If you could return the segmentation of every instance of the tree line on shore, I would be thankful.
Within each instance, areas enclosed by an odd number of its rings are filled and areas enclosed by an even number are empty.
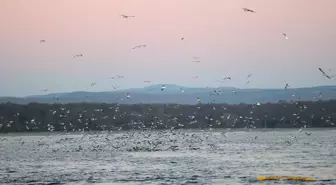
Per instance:
[[[24,105],[9,103],[4,103],[0,104],[0,132],[33,132],[56,131],[69,131],[73,132],[84,131],[116,130],[149,129],[189,129],[236,128],[245,128],[249,129],[258,128],[295,128],[318,127],[335,127],[336,119],[336,100],[328,100],[330,101],[305,102],[301,101],[293,102],[287,102],[281,101],[277,103],[255,104],[238,104],[234,105],[224,104],[204,104],[190,105],[168,104],[134,104],[130,105],[118,104],[92,103],[50,104],[32,103]]]

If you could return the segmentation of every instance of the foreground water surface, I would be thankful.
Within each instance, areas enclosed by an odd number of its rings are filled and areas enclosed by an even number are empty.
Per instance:
[[[250,131],[240,130],[214,130],[210,131],[190,130],[146,131],[90,133],[72,133],[4,134],[0,135],[0,184],[12,185],[17,184],[59,184],[74,185],[97,184],[101,185],[114,184],[246,184],[336,184],[336,130],[326,129],[319,130],[311,129],[300,131],[294,129],[284,130],[254,130]],[[256,181],[256,177],[264,175],[290,175],[312,177],[318,181],[312,182],[291,182],[287,181],[261,182]]]

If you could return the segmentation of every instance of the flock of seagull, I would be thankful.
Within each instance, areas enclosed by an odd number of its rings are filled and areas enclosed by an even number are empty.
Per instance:
[[[18,143],[18,145],[14,145],[14,148],[24,149],[31,148],[41,150],[46,150],[50,148],[52,153],[63,153],[65,154],[73,152],[97,152],[107,151],[111,153],[117,151],[165,151],[188,150],[197,150],[208,149],[227,150],[224,147],[227,142],[230,142],[229,138],[236,133],[222,132],[220,134],[209,132],[205,132],[185,133],[173,128],[170,130],[166,130],[155,132],[146,131],[132,132],[110,135],[111,131],[107,132],[106,131],[96,135],[89,132],[84,134],[80,137],[76,136],[59,135],[52,138],[52,136],[42,137],[38,140],[34,140],[25,142],[21,138],[17,140],[14,137],[10,138],[1,138],[0,141],[3,142],[10,140],[10,143]],[[285,138],[283,144],[291,145],[295,142],[298,142],[296,137]],[[54,116],[57,111],[63,111],[64,115],[71,114],[69,109],[61,108],[61,110],[50,110]],[[327,74],[322,68],[318,68],[324,77],[331,79],[335,77],[335,76]],[[259,136],[255,136],[244,142],[257,142]],[[121,75],[116,75],[109,78],[110,79],[124,79],[125,77]],[[226,76],[218,81],[223,82],[233,79],[229,76]],[[132,50],[148,47],[143,44],[133,47]],[[254,10],[246,8],[242,8],[244,12],[257,13]],[[122,13],[121,17],[125,19],[136,17],[133,15],[123,15]],[[200,63],[200,57],[193,57],[193,63]],[[78,120],[81,122],[86,120],[82,119],[84,113],[80,113]],[[73,58],[82,58],[83,54],[80,53],[73,56]],[[249,84],[252,74],[248,74],[246,84]],[[53,131],[53,125],[48,123],[48,130]],[[118,112],[119,108],[117,104],[117,107],[112,107],[113,111]],[[166,89],[166,85],[161,85],[160,90],[163,91]],[[286,33],[283,33],[284,39],[287,40],[289,39]],[[98,84],[97,82],[93,82],[89,85],[92,87]],[[285,89],[290,88],[289,84],[285,82]],[[126,98],[131,98],[130,94],[126,92]],[[201,99],[197,96],[197,102],[201,104]],[[198,79],[200,76],[193,76],[192,79]],[[145,80],[144,83],[151,83],[151,80]],[[47,40],[40,40],[40,43],[45,43]],[[46,92],[50,89],[44,89],[40,91]],[[305,132],[308,137],[312,133]],[[230,119],[231,113],[225,119]],[[94,114],[89,120],[94,120]],[[35,119],[29,121],[35,124]],[[261,106],[261,104],[257,102],[256,106]],[[103,112],[102,108],[96,111]],[[206,119],[212,120],[213,118],[206,117]],[[113,89],[117,89],[117,87],[112,85]],[[182,42],[185,38],[183,36],[181,40]],[[106,119],[106,116],[105,116],[100,119]],[[298,131],[302,132],[303,127]],[[237,93],[234,89],[233,94]],[[185,91],[181,88],[181,92]]]
[[[318,68],[318,69],[322,74],[325,77],[329,79],[331,79],[335,77],[335,75],[330,75],[325,72],[322,68]],[[120,14],[120,16],[124,19],[134,18],[137,16],[131,15]],[[145,48],[148,46],[145,44],[141,44],[143,45],[138,45],[133,47],[132,50],[143,48]],[[256,11],[248,8],[243,8],[241,9],[245,12],[252,13],[256,13]],[[229,76],[223,78],[220,80],[216,80],[219,82],[224,82],[227,80],[231,80],[233,79]],[[200,57],[193,57],[194,60],[191,62],[195,63],[199,63],[201,62]],[[124,78],[124,76],[118,75],[117,76],[111,77],[109,78],[112,79],[120,79]],[[82,58],[83,56],[84,55],[80,53],[73,56],[73,58]],[[285,40],[288,40],[289,38],[287,34],[286,33],[282,33],[283,36]],[[286,81],[284,88],[285,89],[289,88],[290,87],[288,83]],[[98,84],[95,82],[94,82],[89,85],[92,87]],[[151,81],[149,80],[145,80],[144,83],[151,83]],[[112,88],[115,90],[118,88],[112,84]],[[40,40],[40,43],[44,43],[47,41],[45,40]],[[198,76],[194,76],[193,79],[197,79],[200,77]],[[248,84],[252,81],[248,80],[247,79],[246,84]],[[46,92],[49,90],[47,89],[43,89],[45,90],[40,90]],[[250,78],[252,74],[249,74],[247,78]],[[182,41],[186,38],[182,37],[181,40]],[[162,91],[166,88],[164,87],[165,88],[161,88],[161,92]],[[331,71],[330,68],[329,71]]]

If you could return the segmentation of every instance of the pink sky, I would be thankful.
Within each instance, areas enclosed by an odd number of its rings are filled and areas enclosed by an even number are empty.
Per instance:
[[[335,85],[336,80],[329,80],[320,75],[317,69],[319,67],[332,74],[336,74],[336,24],[335,0],[223,0],[66,0],[1,0],[0,5],[0,60],[1,64],[0,73],[1,96],[9,95],[18,96],[33,94],[41,94],[40,90],[48,88],[52,92],[85,90],[92,91],[112,90],[112,85],[123,88],[144,86],[143,80],[150,80],[154,83],[172,83],[191,86],[232,86],[244,88],[282,88],[285,80],[294,87],[325,85]],[[224,76],[232,76],[232,82],[221,83],[215,82]],[[124,75],[126,79],[117,81],[108,80],[109,76]],[[130,48],[146,43],[147,47],[133,51]],[[119,14],[136,15],[131,19],[122,19]],[[81,59],[73,59],[72,56],[80,52],[85,56]],[[194,55],[202,58],[199,64],[192,63]],[[251,84],[246,85],[246,76],[252,72]],[[255,10],[255,14],[242,11],[243,7]],[[288,33],[289,40],[284,40],[282,32]],[[98,86],[91,88],[91,82],[96,82]],[[46,43],[40,44],[40,39],[45,39]],[[199,76],[198,80],[192,79],[193,76]],[[182,36],[186,39],[181,41]]]

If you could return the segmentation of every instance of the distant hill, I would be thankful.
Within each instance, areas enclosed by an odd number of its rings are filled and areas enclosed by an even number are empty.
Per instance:
[[[21,98],[15,97],[0,97],[0,103],[11,102],[11,103],[26,104],[33,102],[44,103],[65,103],[88,102],[95,102],[118,103],[126,104],[149,103],[166,103],[189,104],[197,104],[197,96],[201,101],[201,103],[220,103],[237,104],[241,103],[252,104],[259,102],[262,103],[266,102],[293,101],[301,100],[312,101],[336,99],[336,86],[324,86],[301,88],[279,89],[242,89],[230,87],[210,88],[195,88],[179,86],[179,85],[170,84],[161,92],[161,85],[152,85],[142,88],[136,88],[112,91],[108,92],[86,92],[82,91],[65,93],[59,93],[44,95],[38,95]],[[126,97],[128,92],[130,97]]]

